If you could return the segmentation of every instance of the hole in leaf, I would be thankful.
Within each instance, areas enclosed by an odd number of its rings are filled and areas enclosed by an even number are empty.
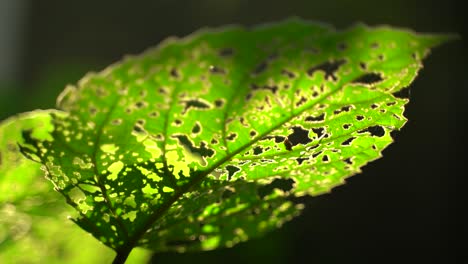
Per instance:
[[[172,68],[170,71],[170,75],[171,77],[176,78],[180,77],[180,76],[176,68]]]
[[[203,157],[210,157],[214,155],[214,151],[211,149],[206,147],[206,143],[202,142],[200,147],[195,147],[191,141],[189,140],[187,136],[183,135],[176,135],[171,137],[176,138],[179,140],[180,144],[184,145],[184,147],[188,148],[189,151],[193,153],[196,153]]]
[[[288,136],[288,141],[292,144],[290,145],[294,146],[298,144],[302,144],[304,145],[312,141],[309,137],[309,135],[308,137],[309,131],[302,128],[303,127],[296,126],[292,128],[294,132],[289,135]]]
[[[139,101],[135,104],[136,108],[141,109],[143,108],[148,104],[142,101]]]
[[[362,70],[367,70],[367,64],[364,62],[360,62],[359,65]]]
[[[270,184],[263,186],[258,189],[258,194],[262,199],[266,196],[272,193],[275,188],[284,192],[289,192],[293,187],[293,183],[294,185],[295,181],[291,179],[275,179],[275,180],[270,183]]]
[[[324,135],[324,128],[312,128],[312,130],[316,135],[317,133],[317,137],[320,138]]]
[[[300,99],[296,104],[297,108],[298,107],[307,102],[307,99],[303,96],[302,95]]]
[[[348,111],[352,108],[351,107],[349,104],[348,106],[344,106],[341,108],[334,111],[335,116],[336,115],[342,112],[350,112]]]
[[[378,125],[374,126],[372,126],[365,129],[359,131],[359,133],[363,133],[368,132],[373,136],[381,137],[385,135],[385,131],[383,127]]]
[[[276,143],[280,143],[284,141],[285,139],[285,137],[281,136],[274,136],[275,142]]]
[[[286,150],[290,151],[292,150],[292,146],[293,146],[291,142],[286,138],[284,141],[284,145],[286,149]]]
[[[317,153],[312,154],[312,158],[316,158],[318,156],[322,153],[322,151],[318,151]]]
[[[356,137],[351,137],[341,143],[342,146],[349,146],[351,143]]]
[[[335,73],[339,68],[342,64],[343,65],[346,61],[342,59],[341,60],[333,61],[329,61],[321,64],[317,66],[312,67],[307,70],[307,75],[311,76],[317,71],[321,70],[321,71],[325,72],[325,79],[329,79],[330,78],[335,81],[338,79],[335,75]]]
[[[259,86],[255,84],[251,84],[251,88],[254,90],[258,90],[262,89],[271,91],[272,93],[276,93],[278,89],[279,88],[275,85],[270,86],[268,85]]]
[[[240,169],[240,168],[235,166],[229,165],[225,167],[228,172],[227,180],[231,180],[234,175],[241,170]]]
[[[161,87],[161,88],[158,89],[158,92],[161,94],[167,94],[167,93],[166,89]]]
[[[382,81],[383,79],[380,74],[376,73],[367,73],[359,77],[352,81],[352,83],[370,84],[373,84]]]
[[[192,133],[195,134],[196,134],[200,133],[201,129],[201,127],[199,123],[197,121],[196,123],[192,129]]]
[[[158,112],[154,111],[152,112],[151,112],[147,115],[151,118],[154,118],[158,116],[160,114]]]
[[[263,153],[263,148],[259,146],[255,147],[253,150],[253,154],[255,155],[259,155]]]
[[[139,125],[134,125],[133,130],[134,132],[139,133],[144,133],[144,129]]]
[[[328,155],[324,155],[322,158],[322,161],[325,162],[329,162],[329,156]]]
[[[215,103],[214,101],[216,107],[219,108],[221,108],[224,104],[224,99],[217,99],[216,101],[215,99]]]
[[[307,158],[297,158],[296,160],[298,163],[298,165],[301,165],[303,162],[304,161],[309,159]]]
[[[325,117],[325,113],[322,113],[321,115],[314,117],[315,116],[310,116],[306,117],[305,121],[308,122],[319,122],[324,121]]]
[[[210,106],[209,104],[198,99],[192,99],[184,102],[185,104],[185,106],[183,114],[185,114],[190,108],[199,109],[206,109],[210,108]]]
[[[237,136],[237,133],[231,133],[225,138],[230,141],[234,141]]]
[[[268,136],[264,137],[265,140],[274,139],[275,141],[275,143],[280,143],[285,141],[286,137],[282,136]]]

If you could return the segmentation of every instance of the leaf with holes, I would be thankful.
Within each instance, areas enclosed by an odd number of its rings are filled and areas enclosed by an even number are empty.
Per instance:
[[[32,137],[38,140],[51,139],[50,133],[53,129],[50,113],[61,114],[56,111],[35,111],[12,117],[0,123],[0,244],[0,263],[46,263],[102,263],[112,260],[112,251],[99,244],[95,239],[85,235],[84,231],[74,225],[65,218],[74,210],[65,204],[61,195],[51,190],[51,183],[44,178],[44,173],[40,169],[41,165],[28,160],[19,151],[17,143],[24,144],[21,134],[23,130],[30,131]],[[132,253],[132,258],[146,259],[149,255],[139,251],[136,256]],[[78,242],[82,250],[77,251],[75,247]]]
[[[139,56],[131,56],[99,73],[90,73],[75,86],[67,87],[58,100],[58,109],[69,113],[65,116],[52,115],[55,128],[51,140],[37,141],[28,133],[24,133],[26,145],[21,148],[24,154],[45,165],[49,178],[57,189],[79,213],[73,221],[117,252],[116,262],[122,262],[130,250],[137,246],[159,251],[204,250],[233,245],[277,227],[299,213],[301,207],[289,201],[287,197],[321,194],[344,182],[345,178],[358,173],[363,165],[381,156],[381,151],[392,142],[390,132],[401,129],[406,120],[403,113],[407,99],[399,97],[401,93],[413,80],[422,66],[421,61],[432,47],[448,40],[448,35],[424,35],[387,27],[370,28],[361,24],[341,31],[319,24],[292,19],[280,23],[265,25],[249,30],[237,27],[201,31],[183,39],[170,39]]]

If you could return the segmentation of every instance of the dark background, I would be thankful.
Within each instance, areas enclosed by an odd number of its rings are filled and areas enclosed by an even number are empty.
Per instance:
[[[406,111],[409,121],[396,138],[396,142],[383,152],[384,158],[376,161],[363,168],[363,173],[350,178],[345,185],[334,189],[331,194],[305,199],[307,206],[304,214],[261,239],[253,240],[230,249],[190,254],[160,254],[154,257],[156,263],[381,263],[468,263],[467,231],[462,180],[466,175],[466,158],[462,158],[467,110],[464,104],[467,97],[467,40],[464,7],[456,1],[359,1],[353,0],[293,1],[202,0],[196,1],[167,0],[153,1],[18,1],[23,4],[15,7],[21,14],[11,28],[17,29],[14,45],[16,57],[7,66],[8,74],[0,75],[0,120],[15,113],[41,108],[53,108],[56,97],[67,83],[74,83],[88,71],[98,70],[118,60],[125,54],[139,53],[171,35],[184,36],[202,27],[230,24],[254,25],[260,23],[280,20],[294,15],[307,19],[330,23],[341,29],[359,21],[372,25],[386,24],[413,29],[419,32],[454,32],[460,34],[461,39],[438,48],[424,61],[425,67],[411,87],[411,101]],[[5,43],[9,40],[7,34],[1,34],[0,40]],[[7,55],[0,53],[0,59]]]

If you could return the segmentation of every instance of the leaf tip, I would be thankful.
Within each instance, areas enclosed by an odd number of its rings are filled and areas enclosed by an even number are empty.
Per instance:
[[[461,39],[460,35],[456,33],[437,33],[435,34],[425,34],[421,36],[424,42],[428,47],[433,48],[434,48],[443,44],[444,44],[456,41]]]

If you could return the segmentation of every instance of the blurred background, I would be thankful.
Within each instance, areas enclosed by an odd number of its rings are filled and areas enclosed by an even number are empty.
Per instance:
[[[384,157],[363,168],[363,173],[349,179],[346,185],[334,189],[331,194],[303,199],[307,205],[304,214],[261,239],[253,240],[230,249],[187,254],[164,253],[153,256],[154,263],[339,263],[467,263],[467,219],[464,214],[462,179],[466,174],[464,160],[461,156],[465,146],[467,82],[466,74],[467,50],[467,21],[462,4],[454,0],[436,1],[424,0],[416,1],[394,0],[390,1],[322,0],[249,1],[245,0],[197,0],[111,1],[58,1],[0,0],[0,121],[13,114],[39,108],[46,109],[55,107],[55,99],[66,84],[75,83],[88,71],[97,71],[129,54],[136,54],[172,35],[184,36],[202,27],[213,27],[229,24],[253,25],[294,16],[329,23],[341,30],[359,21],[373,26],[384,24],[412,29],[419,32],[456,32],[463,38],[438,48],[424,61],[425,67],[411,87],[411,100],[405,112],[410,121],[397,136],[396,142],[383,152]]]

